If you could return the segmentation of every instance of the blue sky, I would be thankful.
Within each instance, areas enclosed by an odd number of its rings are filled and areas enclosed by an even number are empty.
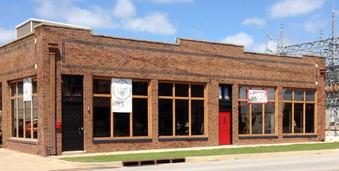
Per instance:
[[[247,50],[262,52],[265,50],[265,41],[270,49],[274,50],[276,41],[279,37],[280,25],[284,23],[284,30],[286,42],[291,43],[296,43],[315,40],[320,38],[320,32],[323,32],[323,37],[329,36],[330,32],[330,18],[332,9],[337,10],[339,6],[339,0],[222,0],[105,0],[2,0],[0,3],[0,45],[14,39],[14,27],[21,22],[29,18],[37,18],[86,26],[93,28],[96,34],[110,35],[114,36],[141,39],[169,42],[174,42],[177,37],[240,44],[245,45]],[[265,38],[268,33],[272,38],[268,40]]]

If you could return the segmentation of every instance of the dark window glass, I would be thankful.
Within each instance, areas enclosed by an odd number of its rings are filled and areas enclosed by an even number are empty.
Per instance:
[[[110,98],[104,97],[94,97],[93,100],[93,133],[94,137],[110,137],[110,113],[111,113],[110,108]]]
[[[306,101],[314,101],[315,93],[315,91],[311,90],[310,91],[306,91]]]
[[[24,138],[24,109],[23,98],[19,98],[18,101],[18,114],[19,128],[18,128],[19,130],[18,137]]]
[[[171,83],[159,83],[159,88],[158,86],[159,90],[159,96],[172,96],[173,90],[172,91],[173,84]]]
[[[204,97],[204,85],[191,85],[191,96],[194,97]]]
[[[24,123],[25,127],[25,130],[26,138],[31,138],[32,125],[30,124],[32,123],[31,116],[31,101],[26,101],[28,102],[24,102],[25,108],[25,125]]]
[[[304,91],[302,90],[295,90],[294,93],[294,101],[303,101],[304,100],[303,95]]]
[[[248,134],[250,133],[249,114],[249,104],[245,102],[239,102],[239,118],[238,118],[239,123],[238,127],[239,125],[239,134]]]
[[[306,116],[305,120],[306,118],[306,133],[314,133],[314,104],[306,104],[306,114],[305,118]]]
[[[265,105],[265,123],[264,121],[265,125],[265,134],[274,134],[275,132],[275,114],[274,116],[275,110],[275,104],[273,103],[268,103],[266,104]]]
[[[130,114],[128,113],[114,113],[114,137],[125,137],[130,135]]]
[[[252,134],[260,134],[264,133],[262,131],[262,104],[252,104]]]
[[[239,92],[239,98],[242,99],[247,99],[247,92],[248,88],[246,87],[240,87]]]
[[[111,80],[98,79],[94,79],[93,82],[93,93],[96,94],[110,94],[110,92]]]
[[[2,111],[2,86],[0,82],[0,111]],[[1,128],[1,114],[0,116],[0,130]]]
[[[12,99],[11,101],[11,105],[12,119],[13,123],[12,121],[12,136],[15,137],[17,136],[17,117],[16,115],[17,111],[17,107],[16,100]]]
[[[37,82],[35,81],[33,81],[32,86],[33,86],[33,90],[32,90],[34,94],[37,93]]]
[[[283,133],[292,133],[292,104],[290,103],[284,103],[283,106]]]
[[[38,137],[38,103],[37,96],[33,96],[32,98],[33,102],[33,120],[32,118],[33,122],[33,138],[37,139]]]
[[[159,99],[159,134],[160,136],[173,135],[173,126],[172,128],[173,122],[173,101],[170,99]]]
[[[273,88],[269,88],[267,89],[268,95],[268,100],[275,100],[275,89]]]
[[[11,96],[15,96],[16,92],[16,83],[12,83],[11,86]]]
[[[148,94],[148,82],[137,81],[133,81],[132,86],[133,91],[133,95],[142,95],[147,96]]]
[[[133,136],[147,136],[148,134],[148,101],[147,99],[143,99],[139,98],[141,99],[133,99]]]
[[[291,101],[292,99],[292,90],[288,89],[284,89],[283,92],[283,100],[287,100]]]
[[[301,103],[295,103],[294,106],[294,133],[303,133],[303,104]]]
[[[175,84],[175,96],[188,97],[188,95],[189,85],[187,84]]]
[[[189,128],[188,117],[189,113],[188,112],[189,104],[188,100],[175,100],[175,106],[176,120],[175,124],[176,128],[176,135],[188,135],[189,133]]]
[[[191,125],[192,135],[203,135],[204,133],[204,101],[200,100],[192,100],[191,103],[191,108],[192,106],[191,113],[192,111],[191,120]]]
[[[23,93],[23,82],[18,82],[17,86],[18,84],[18,95],[22,95]]]

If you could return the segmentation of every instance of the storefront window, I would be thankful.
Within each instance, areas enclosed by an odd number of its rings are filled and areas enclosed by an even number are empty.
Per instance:
[[[93,131],[94,137],[143,137],[148,136],[148,116],[149,118],[148,109],[148,81],[138,81],[134,80],[132,83],[132,113],[122,113],[112,112],[111,105],[111,79],[93,79]]]
[[[12,123],[12,137],[23,138],[33,139],[37,139],[38,135],[37,129],[38,125],[37,102],[37,91],[36,80],[33,79],[32,86],[33,90],[31,91],[33,92],[31,101],[23,101],[23,82],[21,81],[12,82],[10,83],[11,95],[11,103]]]
[[[159,136],[189,136],[204,135],[204,122],[205,124],[204,115],[205,107],[204,90],[205,88],[203,84],[195,84],[173,83],[159,83]]]
[[[275,88],[247,87],[243,86],[239,88],[239,99],[238,122],[238,128],[239,134],[259,134],[257,135],[264,134],[275,134]],[[248,98],[248,89],[259,90],[266,90],[267,94],[267,102],[257,103],[251,103]]]
[[[314,107],[315,103],[314,101],[315,91],[311,90],[305,90],[295,89],[297,90],[289,89],[284,89],[283,92],[283,133],[290,134],[314,133]]]

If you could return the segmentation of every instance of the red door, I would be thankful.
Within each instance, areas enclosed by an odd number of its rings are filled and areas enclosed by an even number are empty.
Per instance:
[[[231,144],[231,113],[229,112],[219,112],[219,143],[220,145],[224,145]]]

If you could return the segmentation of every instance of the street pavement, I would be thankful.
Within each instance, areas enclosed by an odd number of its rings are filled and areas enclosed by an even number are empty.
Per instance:
[[[248,171],[246,170],[253,171],[339,171],[339,151],[335,149],[332,153],[331,151],[310,154],[308,153],[304,154],[302,153],[280,153],[268,154],[268,156],[262,155],[258,155],[258,157],[243,158],[237,159],[238,158],[232,159],[216,161],[203,161],[196,163],[188,163],[168,164],[148,166],[134,167],[127,167],[112,169],[93,169],[93,171]]]

